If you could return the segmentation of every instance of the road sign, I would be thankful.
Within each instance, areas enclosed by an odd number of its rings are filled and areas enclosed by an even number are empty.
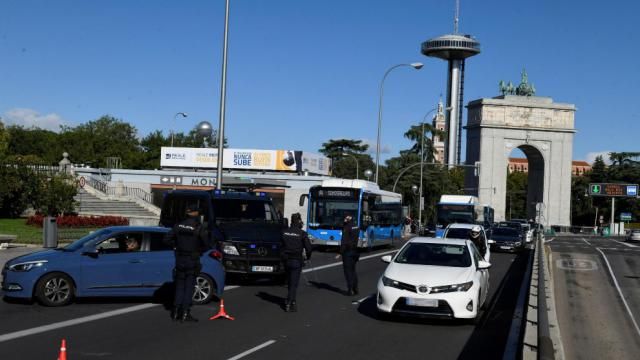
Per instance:
[[[80,177],[78,183],[80,187],[80,188],[84,188],[84,187],[86,183],[86,179],[84,177]]]
[[[625,184],[603,183],[591,183],[589,186],[589,195],[594,196],[619,197],[638,197],[638,184]]]
[[[632,214],[628,212],[624,212],[620,213],[620,220],[623,221],[631,221],[632,219]]]

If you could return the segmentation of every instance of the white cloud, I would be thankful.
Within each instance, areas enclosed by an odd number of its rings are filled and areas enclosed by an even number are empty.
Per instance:
[[[367,153],[371,154],[375,154],[376,152],[376,146],[377,142],[372,140],[366,139],[361,139],[362,143],[368,145],[369,147],[367,151]],[[391,153],[391,146],[387,144],[381,144],[380,153],[383,154],[387,154]]]
[[[41,114],[36,110],[25,108],[15,108],[7,111],[1,116],[2,122],[8,125],[19,125],[28,128],[35,127],[58,132],[60,129],[60,125],[64,125],[68,123],[60,116],[54,113],[46,114]]]
[[[613,151],[606,150],[605,151],[591,152],[587,153],[585,161],[586,161],[590,164],[594,164],[593,163],[598,156],[602,156],[603,160],[604,160],[605,164],[610,165],[611,163],[610,159],[609,158],[609,154]]]

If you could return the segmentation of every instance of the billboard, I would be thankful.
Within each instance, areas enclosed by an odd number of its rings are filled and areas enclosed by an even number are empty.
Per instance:
[[[607,183],[590,183],[588,191],[589,195],[594,196],[621,197],[638,197],[638,184],[629,184]]]
[[[267,150],[226,148],[224,152],[223,165],[224,169],[279,171],[297,172],[306,171],[317,174],[329,175],[329,160],[321,155],[292,150]],[[218,159],[217,149],[207,148],[161,147],[161,167],[200,168],[216,168]]]

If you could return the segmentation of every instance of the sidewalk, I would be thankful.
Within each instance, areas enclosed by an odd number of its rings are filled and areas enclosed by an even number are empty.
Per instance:
[[[42,246],[38,245],[14,244],[10,244],[8,248],[0,249],[0,269],[2,269],[7,261],[13,258],[23,255],[42,250]],[[0,275],[0,282],[2,279]]]

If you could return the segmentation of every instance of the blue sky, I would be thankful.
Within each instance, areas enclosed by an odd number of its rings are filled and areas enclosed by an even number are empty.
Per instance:
[[[227,101],[227,133],[231,146],[241,148],[285,148],[315,151],[329,138],[362,138],[375,145],[379,82],[385,70],[394,64],[419,61],[426,64],[421,71],[399,67],[385,82],[383,146],[387,158],[410,145],[401,135],[435,106],[446,85],[446,62],[420,55],[420,42],[453,31],[454,0],[321,0],[232,0]],[[142,136],[156,129],[186,131],[202,120],[218,123],[224,0],[164,0],[58,1],[4,0],[0,3],[0,116],[5,122],[56,128],[60,123],[74,125],[109,114],[134,124]],[[616,0],[601,2],[578,0],[553,1],[461,0],[460,32],[473,34],[481,43],[483,53],[467,61],[465,80],[465,101],[498,95],[498,80],[518,81],[524,66],[539,95],[577,105],[574,159],[591,159],[594,152],[636,150],[640,116],[638,50],[640,36],[635,26],[640,8],[637,2]],[[188,112],[189,118],[173,121],[175,112]]]

